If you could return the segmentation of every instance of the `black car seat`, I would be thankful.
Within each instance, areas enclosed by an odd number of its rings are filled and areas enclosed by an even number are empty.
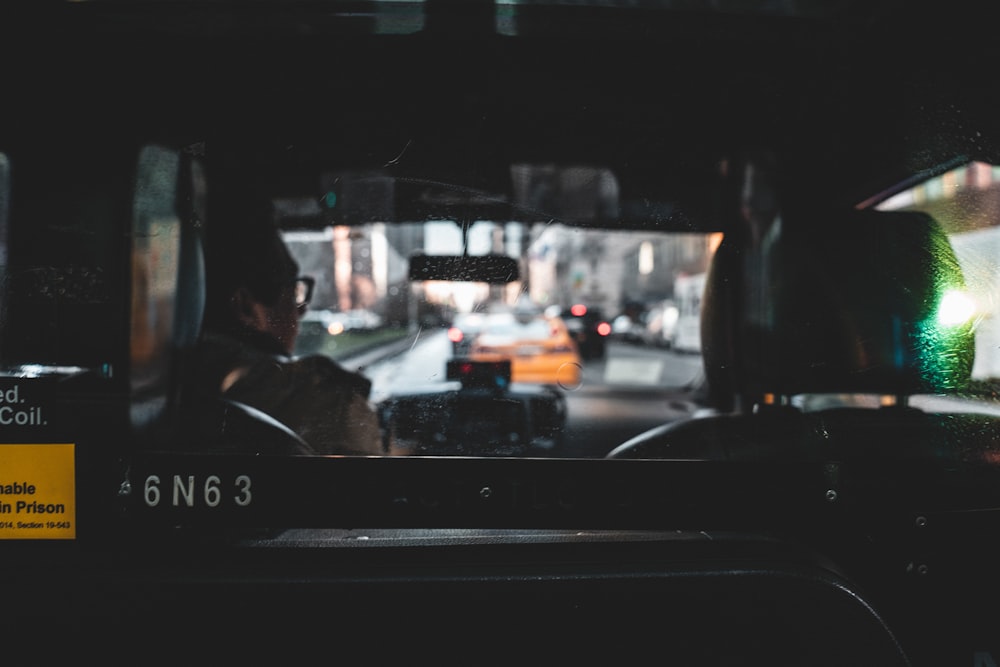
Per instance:
[[[133,222],[131,420],[134,433],[144,449],[193,452],[271,454],[307,454],[313,451],[293,430],[265,413],[240,402],[207,393],[192,394],[187,379],[194,350],[200,336],[205,304],[205,275],[202,218],[197,212],[192,156],[158,148],[151,159],[158,161],[152,169],[171,173],[139,184],[147,199],[157,196],[148,191],[162,189],[160,207],[136,204]]]
[[[922,411],[910,406],[910,396],[959,393],[970,381],[974,349],[972,320],[949,324],[938,319],[941,305],[964,288],[962,272],[947,236],[933,218],[919,212],[846,211],[787,221],[766,255],[752,256],[746,248],[722,243],[709,273],[702,316],[704,365],[714,394],[737,396],[732,411],[670,423],[630,439],[608,455],[612,458],[756,459],[772,457],[809,460],[848,455],[967,458],[983,455],[983,444],[970,444],[969,434],[982,433],[997,418],[986,415]],[[808,410],[807,398],[823,396],[835,407]],[[858,407],[856,400],[866,396],[873,405]]]

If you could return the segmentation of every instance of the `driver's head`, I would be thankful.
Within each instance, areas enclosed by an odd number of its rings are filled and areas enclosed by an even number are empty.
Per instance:
[[[273,207],[268,203],[255,203],[234,209],[224,234],[217,234],[207,253],[207,293],[205,319],[205,328],[227,333],[276,348],[289,355],[292,351],[298,331],[301,312],[296,302],[296,284],[298,265],[290,254],[274,221]]]

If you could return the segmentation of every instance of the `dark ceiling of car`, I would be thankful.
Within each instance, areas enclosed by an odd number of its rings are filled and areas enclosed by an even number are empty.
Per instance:
[[[49,137],[82,130],[151,132],[234,157],[229,163],[279,196],[308,196],[319,172],[340,170],[375,171],[397,178],[454,184],[508,202],[512,164],[590,165],[612,170],[619,184],[624,222],[684,229],[712,228],[711,210],[721,160],[745,147],[768,146],[780,153],[802,198],[851,207],[913,176],[958,159],[997,157],[996,120],[988,110],[995,100],[987,75],[988,29],[961,11],[962,3],[938,10],[926,3],[706,3],[717,11],[691,11],[692,3],[660,3],[675,10],[529,5],[503,9],[488,2],[395,3],[395,25],[417,25],[413,34],[373,34],[372,3],[87,2],[45,6],[44,13],[24,8],[16,32],[0,28],[6,62],[30,60],[34,65],[11,75],[39,92],[34,98],[7,101],[9,117],[29,125],[37,122],[37,109],[60,110],[60,126],[45,125]],[[511,34],[498,34],[494,18],[507,11]],[[422,16],[416,24],[401,20],[411,10]],[[743,7],[794,9],[745,13]]]

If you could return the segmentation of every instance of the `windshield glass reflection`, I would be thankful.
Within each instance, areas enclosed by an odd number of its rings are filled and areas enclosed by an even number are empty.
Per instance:
[[[286,232],[285,239],[303,274],[317,279],[310,308],[303,317],[295,354],[323,354],[372,380],[371,399],[388,419],[436,419],[442,432],[442,397],[462,390],[462,381],[447,374],[449,360],[466,359],[479,363],[510,360],[509,385],[498,406],[531,394],[534,407],[548,400],[546,410],[566,414],[551,438],[528,434],[517,456],[602,457],[625,440],[652,427],[693,412],[702,377],[699,324],[701,289],[719,235],[592,231],[553,224],[530,226],[479,222],[468,229],[467,244],[475,253],[504,252],[521,263],[520,279],[505,286],[463,281],[409,281],[405,265],[412,253],[461,254],[462,228],[448,220],[423,223],[366,225]],[[481,434],[485,407],[450,408],[448,420],[479,420]],[[510,447],[471,447],[466,443],[454,454],[510,455]],[[399,405],[402,396],[410,402],[406,411],[387,409]],[[536,423],[542,418],[528,410],[527,422]],[[516,410],[503,419],[515,420]]]

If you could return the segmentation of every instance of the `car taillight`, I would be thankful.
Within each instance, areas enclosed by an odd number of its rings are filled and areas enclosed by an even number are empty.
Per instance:
[[[505,360],[488,362],[452,359],[446,363],[446,375],[448,380],[460,380],[464,387],[494,388],[503,389],[511,382],[511,361]]]
[[[451,327],[448,331],[448,337],[450,341],[454,343],[458,343],[462,341],[464,337],[463,332],[459,328],[455,327]]]
[[[598,334],[602,336],[606,336],[610,335],[612,328],[610,324],[606,322],[600,322],[597,326],[596,330]]]

